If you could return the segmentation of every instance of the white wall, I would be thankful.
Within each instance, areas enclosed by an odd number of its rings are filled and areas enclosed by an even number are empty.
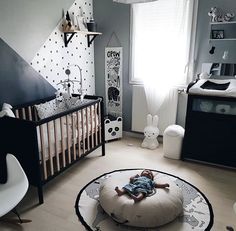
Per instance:
[[[30,62],[39,48],[41,46],[62,17],[62,9],[68,9],[72,4],[74,0],[55,0],[51,1],[45,0],[0,0],[0,35],[2,39],[27,61]]]
[[[93,44],[88,47],[87,40],[87,36],[83,34],[76,33],[69,43],[66,48],[63,40],[64,34],[62,33],[63,29],[63,25],[65,25],[65,21],[63,18],[57,25],[51,32],[51,33],[40,48],[36,53],[31,63],[32,67],[37,71],[53,86],[60,91],[65,91],[65,86],[62,81],[67,80],[68,76],[64,71],[68,68],[71,72],[69,79],[74,82],[71,82],[71,93],[78,93],[81,87],[80,78],[80,67],[82,70],[82,77],[84,93],[89,94],[95,94],[95,86],[94,63],[94,46]],[[68,10],[74,28],[77,24],[77,20],[74,16],[81,14],[81,8],[83,13],[84,18],[87,20],[93,15],[93,0],[76,0]]]

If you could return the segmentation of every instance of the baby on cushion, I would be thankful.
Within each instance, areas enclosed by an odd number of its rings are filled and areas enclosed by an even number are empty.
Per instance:
[[[169,187],[169,184],[157,184],[154,180],[153,182],[154,177],[152,172],[150,170],[146,170],[146,169],[142,171],[141,175],[137,175],[130,177],[130,183],[126,185],[121,189],[118,187],[115,188],[115,192],[116,191],[118,196],[120,196],[126,194],[127,194],[136,202],[140,201],[147,196],[153,193],[153,189],[156,188],[164,188]]]

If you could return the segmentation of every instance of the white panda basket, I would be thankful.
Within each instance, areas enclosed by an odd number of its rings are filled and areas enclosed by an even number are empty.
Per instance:
[[[104,124],[105,122],[105,141],[113,140],[115,139],[122,138],[122,132],[123,122],[122,117],[117,117],[112,118],[109,118],[105,119]]]

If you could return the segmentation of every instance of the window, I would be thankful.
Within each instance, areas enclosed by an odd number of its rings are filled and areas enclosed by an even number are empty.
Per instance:
[[[192,28],[194,16],[194,0],[158,0],[158,1],[147,3],[132,4],[131,11],[131,37],[131,83],[139,84],[147,80],[153,83],[157,81],[165,81],[166,84],[179,85],[186,84],[191,61],[190,50],[190,40],[192,39],[191,43],[194,44],[193,40],[196,35],[192,33]]]

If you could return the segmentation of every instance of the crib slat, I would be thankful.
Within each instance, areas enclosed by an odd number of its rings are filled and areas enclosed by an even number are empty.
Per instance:
[[[47,170],[45,156],[45,147],[46,149],[45,145],[44,136],[43,125],[40,125],[39,127],[40,133],[41,149],[41,158],[43,169],[43,175],[44,173],[43,177],[45,181],[46,180],[48,176],[47,174]]]
[[[98,117],[99,121],[98,119],[99,133],[99,143],[103,142],[102,141],[101,136],[101,104],[99,101],[98,108]]]
[[[86,107],[86,126],[87,130],[86,128],[87,134],[87,151],[91,150],[90,149],[90,142],[89,137],[90,133],[89,126],[89,116],[88,107]]]
[[[28,117],[31,122],[32,120],[32,110],[31,106],[28,106]]]
[[[76,160],[76,150],[75,146],[76,138],[75,129],[74,118],[75,114],[73,113],[71,114],[72,126],[72,138],[73,152],[73,160]]]
[[[25,108],[22,108],[22,117],[25,121],[26,117],[26,113]]]
[[[19,110],[17,109],[16,108],[15,113],[16,118],[19,118]]]
[[[66,166],[65,155],[65,150],[64,135],[64,130],[63,121],[63,117],[60,117],[60,122],[61,136],[61,148],[62,152],[61,150],[62,154],[62,158],[63,166],[64,167]]]
[[[81,153],[80,154],[80,150],[81,146],[80,148],[81,143],[80,145],[81,141],[81,136],[80,138],[81,134],[81,132],[80,134],[81,130],[80,128],[81,122],[80,117],[79,116],[81,112],[77,111],[77,131],[78,135],[77,133],[78,138],[77,136],[78,142],[78,157],[80,157]]]
[[[35,107],[33,107],[33,110],[34,120],[37,121],[39,120],[37,111]]]
[[[91,146],[93,149],[94,145],[94,126],[93,128],[94,124],[94,105],[91,105],[90,110],[90,117],[91,131],[91,144],[92,142]]]
[[[85,152],[85,132],[84,117],[84,109],[82,109],[81,112],[81,117],[82,125],[81,123],[82,132],[82,136],[83,150],[83,155]]]
[[[54,130],[55,146],[55,153],[57,166],[57,170],[60,171],[60,166],[59,157],[58,142],[58,132],[57,119],[53,121],[54,125]]]
[[[51,122],[48,122],[47,125],[47,129],[48,145],[48,153],[49,157],[50,169],[51,175],[54,175],[54,170],[53,161],[53,157],[51,147],[51,139],[52,141],[51,137],[49,123]]]
[[[97,124],[98,118],[98,105],[96,102],[95,107],[95,119],[94,117],[95,121],[95,145],[98,145],[98,122]]]
[[[68,160],[70,164],[71,162],[71,152],[70,148],[71,144],[70,146],[70,141],[69,126],[69,122],[68,115],[66,115],[66,123],[67,137],[67,148],[68,154],[67,152],[68,156]]]

